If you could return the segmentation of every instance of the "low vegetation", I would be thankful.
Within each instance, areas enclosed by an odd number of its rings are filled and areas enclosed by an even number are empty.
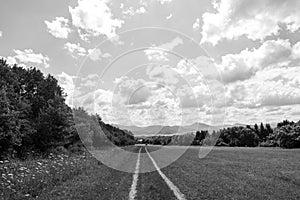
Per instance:
[[[50,153],[48,157],[35,159],[36,160],[27,159],[26,161],[14,160],[8,160],[0,161],[1,168],[0,169],[0,199],[29,199],[38,198],[41,193],[48,192],[54,187],[82,173],[86,170],[99,164],[96,159],[92,158],[90,154],[83,153],[79,154],[74,154]]]

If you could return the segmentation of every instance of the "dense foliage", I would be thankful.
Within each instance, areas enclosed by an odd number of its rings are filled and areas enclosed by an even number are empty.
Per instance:
[[[132,133],[128,131],[120,129],[109,124],[104,123],[99,115],[90,115],[81,107],[73,109],[74,117],[74,122],[75,122],[74,126],[81,140],[88,149],[92,149],[110,146],[115,145],[120,146],[131,145],[135,144],[135,139]]]
[[[23,157],[32,152],[43,152],[61,146],[67,147],[72,145],[77,142],[80,142],[80,138],[77,132],[74,120],[73,121],[72,110],[65,102],[65,96],[62,89],[59,85],[57,80],[51,75],[44,76],[42,72],[35,68],[25,69],[16,65],[12,66],[8,65],[5,60],[0,59],[0,153],[0,158],[7,155]],[[85,120],[85,124],[91,124],[91,130],[83,132],[83,138],[87,139],[97,146],[102,139],[99,133],[101,128],[107,137],[116,145],[125,145],[134,143],[134,139],[132,134],[128,132],[120,130],[112,126],[105,124],[98,115],[93,116],[88,114],[82,109],[74,109],[76,120],[83,124],[80,119]]]
[[[65,103],[63,92],[57,81],[53,76],[49,75],[45,77],[42,72],[34,68],[26,69],[19,67],[15,65],[11,67],[4,60],[0,60],[0,150],[2,155],[6,153],[15,154],[18,156],[30,150],[44,151],[52,147],[56,146],[67,137],[69,137],[70,132],[68,131],[72,123],[71,110]]]
[[[214,133],[207,138],[208,141],[214,137],[218,137],[216,141],[216,145],[221,146],[227,146],[254,147],[258,146],[267,147],[272,147],[295,148],[300,148],[300,121],[296,123],[285,120],[285,121],[278,123],[277,128],[276,126],[273,130],[269,124],[264,125],[262,122],[259,127],[256,123],[253,127],[248,125],[245,127],[233,127],[225,129],[219,131]]]
[[[270,134],[268,138],[267,145],[273,146],[277,146],[285,148],[300,148],[300,121],[299,121],[296,123],[285,120],[284,122],[278,124],[277,127],[272,134]]]

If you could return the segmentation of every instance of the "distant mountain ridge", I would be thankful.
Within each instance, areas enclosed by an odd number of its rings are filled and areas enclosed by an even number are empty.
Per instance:
[[[194,124],[182,126],[174,125],[176,126],[170,126],[154,125],[143,127],[135,126],[115,125],[121,129],[124,129],[130,131],[136,136],[141,136],[146,135],[144,136],[159,135],[165,135],[182,134],[190,132],[194,132],[200,130],[208,130],[210,131],[217,130],[234,126],[237,126],[237,125],[212,126],[204,123],[194,123]],[[238,124],[238,126],[242,126],[246,125]]]

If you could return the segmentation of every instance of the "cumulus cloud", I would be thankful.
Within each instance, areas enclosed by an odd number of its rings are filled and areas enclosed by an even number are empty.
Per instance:
[[[239,38],[241,36],[245,36],[252,40],[262,40],[271,35],[278,35],[280,28],[279,24],[284,24],[289,32],[296,32],[300,27],[300,17],[299,13],[300,1],[289,1],[259,0],[255,0],[251,1],[247,0],[221,0],[217,2],[214,0],[214,7],[217,11],[215,13],[207,12],[202,15],[203,22],[202,31],[202,38],[201,43],[208,42],[215,45],[223,39],[228,39],[230,40]]]
[[[94,61],[101,60],[103,58],[108,58],[112,57],[112,55],[108,53],[102,53],[102,51],[101,50],[97,48],[92,48],[94,49],[88,49],[87,53],[88,53],[90,59]]]
[[[58,82],[64,91],[67,95],[66,99],[66,103],[70,106],[89,106],[89,111],[94,112],[93,110],[95,105],[109,105],[112,101],[112,92],[109,90],[104,90],[97,87],[99,82],[101,82],[99,75],[95,74],[90,74],[84,77],[81,77],[70,75],[64,72],[57,75]]]
[[[282,67],[290,65],[294,57],[296,57],[298,49],[298,44],[292,46],[288,40],[276,39],[278,40],[270,40],[266,41],[258,48],[250,50],[246,49],[237,54],[227,54],[221,58],[221,64],[216,64],[222,76],[224,82],[227,83],[234,82],[240,80],[240,81],[248,79],[253,76],[256,72],[265,68],[275,68]]]
[[[20,50],[13,50],[16,55],[12,56],[8,56],[6,59],[8,63],[8,64],[12,65],[14,64],[18,64],[21,66],[25,67],[24,63],[25,64],[29,64],[40,65],[46,68],[50,67],[49,66],[49,61],[50,61],[49,57],[44,55],[40,53],[36,53],[31,49],[25,49],[24,51]]]
[[[4,57],[6,56],[0,56],[0,59],[4,59],[8,65],[11,65],[18,64],[17,60],[12,56]],[[27,67],[23,66],[21,67],[25,67],[25,68]]]
[[[267,69],[263,70],[258,73],[252,78],[242,82],[237,82],[233,84],[227,86],[227,96],[230,100],[230,105],[234,105],[236,107],[245,107],[254,108],[266,106],[282,106],[289,105],[300,104],[300,67],[292,67],[290,68],[285,68]]]
[[[66,49],[70,54],[73,58],[79,58],[81,56],[85,56],[87,52],[85,48],[81,47],[79,43],[76,44],[68,42],[64,45],[64,49]]]
[[[200,28],[200,20],[198,17],[194,23],[193,22],[193,26],[192,26],[194,31],[198,31]]]
[[[102,60],[103,59],[107,59],[112,57],[112,55],[108,53],[104,53],[98,48],[84,49],[86,48],[81,47],[81,46],[78,42],[77,44],[68,42],[64,45],[64,47],[72,57],[77,59],[78,58],[84,56],[88,56],[91,60],[96,61]]]
[[[46,20],[45,23],[48,29],[49,33],[53,35],[53,36],[57,38],[62,38],[64,39],[68,38],[69,33],[72,31],[69,27],[68,22],[69,24],[69,20],[63,17],[57,17],[51,22]]]
[[[179,82],[178,75],[170,66],[166,65],[149,65],[146,72],[149,77],[151,80],[163,85],[174,85],[178,83]]]
[[[127,16],[130,17],[135,16],[137,14],[142,14],[146,13],[146,11],[145,7],[142,6],[136,9],[133,7],[129,7],[128,9],[124,9],[122,12],[122,13],[126,18]]]
[[[73,106],[73,100],[75,87],[74,80],[75,76],[72,76],[64,72],[60,73],[62,74],[57,75],[58,79],[58,81],[60,85],[63,89],[64,91],[67,95],[66,99],[66,103],[70,106]]]
[[[138,104],[147,101],[147,100],[152,94],[151,89],[148,85],[146,81],[142,79],[133,79],[126,77],[128,76],[124,76],[115,80],[116,87],[115,92],[116,96],[114,100],[122,102],[122,103],[127,105],[134,104]]]
[[[165,51],[171,51],[176,47],[181,44],[183,44],[183,40],[179,37],[176,37],[171,41],[158,46],[154,46],[147,49],[144,52],[148,59],[148,60],[153,61],[167,61],[169,60],[167,56],[168,54],[169,53]]]
[[[93,90],[100,84],[98,83],[102,83],[102,80],[101,80],[99,75],[97,74],[90,74],[88,75],[80,80],[80,87],[85,87],[84,90]]]
[[[197,69],[192,65],[194,64],[188,61],[190,60],[181,59],[183,60],[180,60],[176,66],[175,68],[174,66],[174,71],[175,71],[179,74],[184,76],[191,75],[196,75],[197,73]]]
[[[293,47],[293,51],[292,58],[295,59],[300,59],[300,42],[296,43]]]
[[[109,90],[97,89],[94,93],[94,98],[97,106],[103,106],[107,107],[106,106],[111,104],[112,102],[113,96],[113,92]]]
[[[179,98],[180,102],[182,108],[197,108],[202,106],[203,105],[202,102],[198,101],[198,100],[195,95],[192,88],[187,85],[185,85],[177,89],[176,94],[177,98]]]
[[[113,18],[113,15],[110,8],[108,6],[108,0],[78,0],[78,6],[73,8],[69,6],[69,11],[71,15],[72,19],[72,24],[79,29],[79,32],[83,39],[87,36],[96,36],[103,35],[109,38],[115,37],[116,33],[116,29],[121,27],[124,21],[117,19]]]
[[[199,56],[195,58],[185,59],[181,59],[177,64],[172,66],[172,69],[179,75],[190,83],[198,83],[203,81],[204,80],[209,79],[207,80],[214,79],[219,79],[220,74],[218,73],[215,60],[212,59],[206,56]]]
[[[163,5],[171,3],[173,0],[156,0],[162,5]]]
[[[148,125],[159,124],[167,124],[165,125],[178,124],[181,120],[181,115],[182,109],[180,109],[180,103],[176,97],[168,88],[164,87],[156,88],[155,86],[152,91],[153,94],[149,97],[147,101],[142,103],[142,104],[131,106],[128,111],[130,118],[134,124]]]

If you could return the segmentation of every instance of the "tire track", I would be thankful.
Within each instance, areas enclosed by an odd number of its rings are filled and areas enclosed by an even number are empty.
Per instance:
[[[168,178],[160,169],[159,167],[148,151],[146,147],[145,149],[146,151],[153,164],[157,171],[166,183],[170,189],[171,189],[178,200],[186,200],[185,195],[182,193],[180,191]]]
[[[140,164],[140,156],[142,147],[141,149],[140,147],[139,151],[136,165],[135,172],[133,176],[133,180],[130,191],[129,196],[129,200],[134,200],[136,196],[137,192],[137,185],[139,172]]]

